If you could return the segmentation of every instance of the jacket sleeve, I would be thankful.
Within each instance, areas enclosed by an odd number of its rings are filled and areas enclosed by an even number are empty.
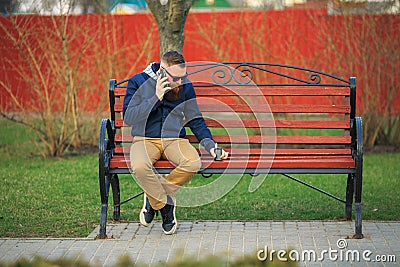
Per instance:
[[[199,109],[194,89],[192,85],[188,84],[189,89],[187,93],[185,104],[184,114],[187,122],[187,124],[201,144],[208,152],[215,146],[215,142],[212,137],[210,130],[206,127],[205,121],[200,110]]]
[[[155,110],[161,103],[155,94],[149,97],[143,91],[150,88],[145,88],[151,85],[147,83],[141,87],[142,84],[137,76],[135,76],[128,80],[128,84],[124,99],[123,108],[123,117],[126,124],[131,126],[135,124],[141,123],[145,123],[151,111]]]

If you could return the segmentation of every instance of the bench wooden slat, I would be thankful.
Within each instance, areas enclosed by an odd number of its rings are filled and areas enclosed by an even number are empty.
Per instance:
[[[277,120],[273,121],[269,120],[258,120],[260,121],[252,120],[217,120],[206,119],[205,122],[208,127],[239,128],[286,128],[309,129],[350,129],[350,122],[347,120],[289,120]],[[116,119],[115,124],[115,128],[128,127],[130,126],[124,124],[123,119]]]
[[[269,144],[275,143],[280,144],[316,144],[345,145],[351,143],[351,136],[276,136],[276,138],[271,136],[238,136],[216,135],[214,138],[216,142],[223,144],[245,144],[249,143],[252,144],[258,144],[262,143]],[[132,142],[133,139],[131,135],[127,134],[115,134],[115,142],[126,142],[124,143]],[[193,135],[187,135],[185,138],[194,143],[198,142],[197,138]]]
[[[233,156],[240,155],[269,155],[273,154],[276,156],[283,156],[281,155],[288,156],[302,156],[307,155],[326,156],[347,155],[351,155],[351,148],[328,148],[330,149],[324,148],[325,149],[319,148],[295,149],[294,148],[290,149],[278,148],[274,150],[269,148],[225,148],[225,151],[229,152],[229,154]],[[116,155],[117,154],[121,154],[129,155],[130,151],[130,147],[116,147],[114,151]],[[199,154],[200,154],[200,149],[196,149]]]
[[[312,98],[308,96],[283,97],[275,98],[269,97],[271,98],[249,97],[251,96],[241,98],[237,96],[218,96],[210,97],[204,96],[202,97],[197,97],[198,102],[201,106],[201,104],[212,104],[221,105],[222,102],[225,105],[232,106],[240,104],[245,105],[251,104],[255,106],[256,105],[263,105],[261,106],[281,104],[288,105],[294,105],[298,104],[305,105],[316,105],[314,104],[322,105],[343,104],[345,103],[345,99],[343,97],[332,99],[335,97],[326,97],[318,99],[316,96]]]
[[[214,138],[216,142],[221,143],[253,143],[257,144],[262,143],[269,144],[267,143],[288,144],[351,144],[351,136],[276,136],[276,138],[268,136],[231,136],[219,135]],[[192,142],[196,142],[196,137],[192,135],[188,135],[187,138]]]
[[[344,105],[318,105],[296,104],[270,104],[269,107],[270,111],[274,113],[344,113],[350,113],[350,106]],[[268,108],[264,105],[260,104],[258,105],[236,104],[223,105],[219,104],[204,104],[199,101],[199,107],[202,112],[243,112],[247,113],[268,112]]]
[[[236,88],[232,87],[228,88],[224,87],[199,87],[195,89],[197,97],[198,96],[241,96],[239,97],[246,96],[349,96],[350,92],[349,88],[267,88],[263,87],[253,88]]]
[[[270,104],[269,107],[271,112],[276,113],[339,113],[346,114],[350,113],[350,105],[314,105],[286,104]],[[258,105],[236,104],[223,105],[221,104],[208,104],[202,103],[199,98],[199,107],[202,112],[212,112],[216,113],[225,112],[243,112],[247,113],[262,112],[268,112],[268,108],[264,105],[260,104]],[[123,103],[116,103],[114,106],[116,112],[122,112]]]
[[[228,161],[242,161],[244,160],[257,161],[255,160],[262,161],[278,160],[282,161],[284,160],[291,161],[302,160],[300,161],[309,160],[337,161],[341,160],[345,161],[350,160],[354,161],[351,155],[283,155],[251,155],[237,154],[233,154],[229,156]],[[212,156],[207,153],[207,154],[201,156],[202,161],[206,161],[213,160]],[[121,160],[129,160],[128,155],[124,156],[120,155],[115,155],[114,158]],[[160,161],[164,161],[162,158]]]
[[[280,144],[311,144],[342,145],[351,144],[351,136],[275,136],[277,137],[269,136],[247,136],[237,135],[233,136],[223,135],[217,135],[213,137],[217,143],[234,144],[245,144],[249,143],[254,144],[261,144],[259,143],[271,144],[275,143]],[[127,143],[132,142],[133,138],[130,134],[115,134],[115,141],[120,143],[123,142]],[[193,135],[187,135],[185,138],[189,140],[192,144],[198,142],[197,138]]]
[[[351,155],[351,149],[349,148],[331,148],[327,149],[319,148],[296,149],[291,149],[277,148],[275,151],[275,155]]]
[[[349,121],[341,120],[334,121],[322,120],[266,120],[206,120],[206,125],[209,127],[237,128],[286,128],[309,129],[347,129],[351,127]]]
[[[196,94],[198,96],[263,96],[261,95],[268,96],[350,96],[350,89],[346,87],[342,88],[322,88],[318,87],[314,88],[268,88],[262,87],[254,88],[232,87],[228,88],[220,86],[214,86],[210,87],[199,87],[195,88]],[[114,92],[116,96],[124,96],[126,89],[124,88],[116,88]]]
[[[324,168],[354,168],[354,160],[349,156],[345,157],[327,157],[315,158],[311,157],[297,158],[290,157],[272,158],[253,158],[245,161],[242,159],[236,159],[232,158],[224,161],[215,161],[211,159],[203,159],[202,162],[203,167],[212,168],[220,168],[224,169],[229,168],[235,168],[239,169],[250,168],[307,168],[311,169]],[[110,164],[111,168],[127,168],[130,164],[128,157],[114,156],[111,160]],[[164,160],[159,160],[153,165],[157,168],[174,168],[174,165],[168,161]]]

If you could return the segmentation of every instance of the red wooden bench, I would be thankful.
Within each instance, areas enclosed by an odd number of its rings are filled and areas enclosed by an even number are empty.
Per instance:
[[[353,198],[355,210],[355,238],[362,238],[361,202],[363,147],[361,118],[356,116],[356,78],[342,79],[322,72],[291,66],[263,63],[234,63],[203,63],[189,64],[187,68],[190,79],[194,85],[199,106],[216,142],[230,153],[229,160],[215,161],[205,153],[201,153],[203,168],[198,172],[205,176],[222,173],[233,174],[248,174],[255,176],[262,174],[281,174],[331,197],[345,204],[345,215],[348,220],[352,219]],[[113,196],[114,212],[114,220],[120,220],[120,205],[128,200],[120,202],[120,192],[118,174],[129,174],[129,144],[133,137],[126,131],[122,116],[122,105],[128,80],[120,81],[110,80],[109,88],[110,108],[110,118],[101,120],[99,144],[99,175],[101,202],[100,229],[99,238],[105,238],[109,190],[111,184]],[[347,174],[346,199],[344,200],[293,177],[292,174]],[[174,168],[169,161],[159,161],[154,165],[159,174],[167,174]],[[197,139],[190,134],[186,137],[196,146]]]

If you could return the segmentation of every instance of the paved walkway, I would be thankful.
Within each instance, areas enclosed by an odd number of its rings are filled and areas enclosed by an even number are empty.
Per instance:
[[[36,255],[50,259],[69,258],[78,259],[88,262],[93,266],[112,266],[121,255],[128,255],[134,262],[154,265],[160,261],[169,261],[174,259],[178,253],[199,259],[210,254],[218,255],[228,260],[233,260],[244,255],[250,255],[261,259],[267,256],[279,257],[276,251],[284,249],[290,252],[280,258],[299,258],[301,266],[400,266],[400,222],[363,222],[364,239],[351,239],[354,229],[354,223],[343,221],[197,221],[181,221],[177,233],[171,236],[167,236],[162,233],[160,221],[157,221],[147,228],[136,222],[113,224],[108,224],[108,236],[114,238],[105,240],[99,240],[95,239],[99,229],[94,230],[87,238],[75,239],[0,239],[0,262],[12,262],[19,258],[31,259]]]

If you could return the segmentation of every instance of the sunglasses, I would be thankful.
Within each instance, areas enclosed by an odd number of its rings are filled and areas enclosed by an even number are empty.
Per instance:
[[[168,72],[165,68],[164,68],[161,69],[165,70],[168,75],[172,78],[173,82],[178,82],[176,81],[182,80],[188,77],[188,74],[186,74],[182,76],[174,76]]]

